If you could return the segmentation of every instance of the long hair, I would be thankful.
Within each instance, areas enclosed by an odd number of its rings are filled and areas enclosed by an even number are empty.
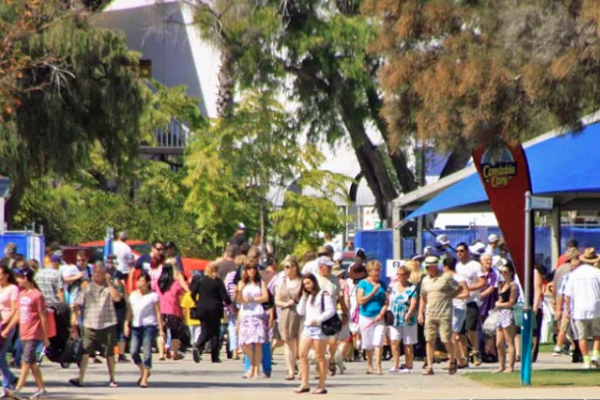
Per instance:
[[[251,278],[248,272],[249,269],[254,268],[256,269],[256,274],[252,281],[252,283],[254,283],[258,284],[261,280],[260,274],[259,274],[257,266],[251,267],[249,263],[248,263],[243,267],[242,272],[242,281],[246,286],[251,280]]]
[[[1,266],[0,264],[0,270],[5,274],[8,276],[8,283],[16,286],[18,285],[17,281],[12,269],[10,268],[6,265],[2,264]]]
[[[162,269],[161,275],[158,280],[158,286],[161,293],[166,293],[171,287],[174,282],[174,272],[172,264],[165,264]]]
[[[422,274],[421,267],[419,262],[414,260],[410,260],[405,263],[405,266],[409,269],[411,273],[409,279],[410,284],[418,285],[420,281]]]
[[[314,303],[316,296],[320,291],[320,287],[317,279],[315,275],[311,273],[308,274],[303,276],[302,279],[302,289],[304,292],[304,280],[307,279],[311,281],[313,285],[314,289],[314,293],[308,293],[312,296],[311,303],[311,304],[315,304]]]

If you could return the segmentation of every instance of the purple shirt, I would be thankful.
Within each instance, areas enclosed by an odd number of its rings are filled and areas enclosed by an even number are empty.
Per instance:
[[[483,298],[482,299],[482,303],[480,307],[479,312],[480,316],[486,318],[491,310],[495,307],[495,303],[497,302],[498,298],[498,287],[499,277],[497,272],[493,268],[485,275],[486,285],[482,292],[488,289],[488,288],[493,287],[494,291],[489,295]]]

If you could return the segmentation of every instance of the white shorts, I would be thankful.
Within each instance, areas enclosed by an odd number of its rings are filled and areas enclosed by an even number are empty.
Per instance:
[[[302,336],[308,338],[315,340],[325,340],[329,339],[323,332],[320,326],[304,326],[302,333]]]
[[[412,345],[417,344],[418,340],[417,325],[415,324],[411,326],[405,326],[399,327],[393,326],[389,326],[389,333],[391,341],[401,341],[406,345]]]
[[[356,334],[360,332],[360,326],[358,323],[354,323],[350,322],[349,325],[349,329],[352,334]]]
[[[380,321],[374,323],[375,317],[367,317],[360,315],[359,318],[360,331],[362,339],[362,344],[363,350],[371,350],[377,347],[382,347],[384,339],[385,333],[385,325],[383,320],[378,320]]]

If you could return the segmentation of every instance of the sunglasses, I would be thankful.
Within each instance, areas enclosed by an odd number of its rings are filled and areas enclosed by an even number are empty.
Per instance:
[[[458,253],[463,253],[467,251],[463,249],[459,249],[455,251]]]
[[[407,273],[400,273],[399,276],[408,276],[411,274]]]
[[[256,270],[259,268],[255,267],[246,267],[246,270],[249,270],[247,271],[252,270]]]
[[[77,262],[84,262],[87,260],[83,259],[77,259]]]
[[[156,247],[155,249],[158,251],[163,252],[161,251],[165,251],[165,248],[163,247]]]
[[[509,271],[508,270],[502,270],[499,272],[503,275],[505,275],[509,274]]]

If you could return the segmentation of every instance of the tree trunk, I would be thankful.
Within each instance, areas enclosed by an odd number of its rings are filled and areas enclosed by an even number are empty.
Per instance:
[[[233,72],[233,65],[234,57],[231,51],[226,43],[220,48],[220,67],[218,75],[219,85],[217,104],[217,112],[219,117],[222,118],[226,117],[231,114],[234,104],[234,90],[235,82]]]
[[[15,217],[21,205],[21,201],[25,193],[26,186],[21,179],[17,178],[12,182],[11,186],[10,196],[6,203],[6,221],[9,229],[15,229]]]
[[[345,126],[350,135],[351,141],[357,157],[360,166],[369,187],[373,193],[376,201],[376,207],[381,220],[386,220],[388,215],[388,203],[392,201],[397,197],[397,193],[389,176],[384,162],[381,156],[367,135],[365,127],[359,113],[354,104],[354,96],[350,95],[342,95],[340,99],[340,112]]]
[[[417,189],[418,187],[413,171],[408,167],[406,159],[401,149],[391,149],[389,146],[389,137],[387,127],[387,123],[381,115],[381,110],[382,102],[380,97],[374,88],[367,88],[366,91],[370,113],[387,146],[389,156],[391,159],[395,172],[403,193],[407,193]]]
[[[459,144],[454,148],[447,161],[440,175],[440,179],[441,178],[445,177],[462,169],[466,166],[468,162],[471,157],[471,153],[465,142],[464,144],[464,139],[461,139]]]

